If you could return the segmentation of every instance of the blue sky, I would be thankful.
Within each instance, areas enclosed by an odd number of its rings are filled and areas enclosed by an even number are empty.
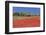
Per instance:
[[[18,12],[26,12],[34,14],[40,14],[40,8],[28,7],[13,7],[13,13]]]

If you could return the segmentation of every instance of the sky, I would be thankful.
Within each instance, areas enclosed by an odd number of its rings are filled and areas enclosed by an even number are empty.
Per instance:
[[[39,16],[40,12],[40,8],[28,7],[13,7],[13,13],[18,12],[25,12],[35,14],[37,15],[38,14]]]

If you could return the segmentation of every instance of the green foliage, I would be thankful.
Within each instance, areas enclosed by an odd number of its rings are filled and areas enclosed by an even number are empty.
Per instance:
[[[31,13],[23,12],[17,12],[12,14],[14,15],[12,16],[39,16],[41,15],[36,15]]]
[[[12,16],[24,16],[31,15],[29,13],[25,12],[17,12],[12,14],[14,15]]]
[[[38,15],[33,14],[30,12],[31,13],[23,12],[17,12],[12,14],[14,15],[12,16],[40,16],[40,13],[39,15],[37,14]]]

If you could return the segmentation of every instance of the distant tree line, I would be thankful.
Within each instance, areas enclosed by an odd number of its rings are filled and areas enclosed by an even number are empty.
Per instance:
[[[21,12],[20,12],[13,13],[13,16],[41,16],[39,15],[32,15],[31,13]]]

